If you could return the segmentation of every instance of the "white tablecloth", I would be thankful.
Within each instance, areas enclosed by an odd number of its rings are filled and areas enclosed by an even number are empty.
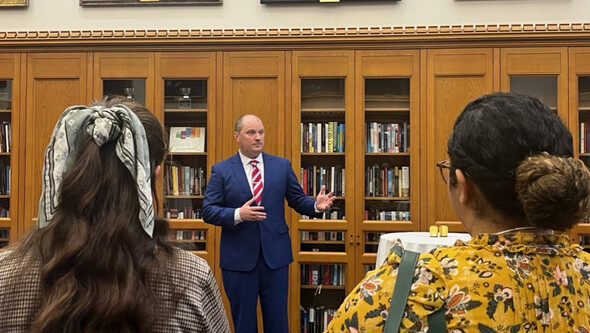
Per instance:
[[[427,252],[437,247],[444,246],[450,246],[454,245],[456,240],[468,241],[472,237],[467,233],[448,233],[448,237],[430,237],[429,232],[398,232],[396,233],[388,233],[380,236],[377,255],[376,264],[378,266],[386,259],[390,249],[396,239],[400,239],[405,249],[422,253]]]

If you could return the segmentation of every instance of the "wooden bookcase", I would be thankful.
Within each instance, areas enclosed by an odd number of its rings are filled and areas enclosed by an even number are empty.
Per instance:
[[[336,29],[319,32],[252,31],[192,34],[182,38],[163,31],[148,38],[138,37],[111,38],[104,36],[34,39],[20,36],[8,41],[0,34],[0,122],[11,123],[11,152],[0,151],[0,166],[10,165],[10,194],[0,193],[0,207],[9,206],[9,217],[0,217],[0,246],[25,234],[34,225],[40,192],[43,153],[58,115],[71,104],[86,104],[108,93],[128,95],[153,111],[166,127],[205,127],[205,144],[203,152],[174,152],[166,163],[201,170],[206,183],[212,165],[238,152],[233,135],[235,118],[247,112],[259,115],[266,127],[266,152],[289,158],[306,191],[314,197],[322,182],[337,191],[336,208],[322,219],[308,219],[286,209],[286,218],[290,228],[294,261],[290,268],[290,330],[296,332],[302,327],[302,309],[335,309],[370,268],[374,267],[379,234],[398,231],[426,231],[430,225],[447,224],[451,232],[465,232],[449,204],[447,190],[434,163],[447,158],[446,143],[453,123],[467,102],[487,92],[510,91],[539,95],[559,114],[572,130],[576,155],[590,166],[590,144],[581,146],[582,136],[590,141],[590,130],[580,134],[581,124],[590,124],[590,49],[586,36],[590,28],[562,32],[557,30],[489,30],[493,33],[426,29],[420,33],[384,29],[377,34],[371,29],[346,30]],[[164,181],[158,184],[160,213],[190,206],[190,216],[171,218],[172,236],[184,238],[180,243],[208,261],[221,287],[221,272],[218,265],[220,231],[198,218],[203,199],[201,191],[174,194],[166,191]],[[590,223],[584,222],[570,231],[573,239],[590,247]],[[179,88],[189,88],[190,107],[179,102],[184,95]],[[408,171],[401,187],[398,175]],[[72,38],[79,38],[81,43],[72,43]],[[388,181],[378,176],[388,174]]]
[[[202,151],[170,152],[163,168],[163,183],[159,183],[163,215],[169,217],[172,238],[179,247],[192,251],[208,261],[211,268],[215,267],[215,229],[212,225],[204,223],[200,214],[202,207],[203,194],[215,153],[215,140],[211,139],[216,137],[216,79],[215,52],[161,52],[156,52],[155,57],[155,114],[163,122],[168,135],[171,127],[189,128],[191,132],[198,129],[200,135],[204,137],[205,143]]]
[[[357,51],[355,65],[355,158],[354,178],[355,188],[354,196],[355,204],[355,281],[360,280],[367,272],[375,267],[379,236],[388,232],[420,230],[420,179],[419,154],[420,150],[419,77],[419,51]]]
[[[349,193],[354,193],[355,120],[354,115],[354,51],[302,51],[293,53],[292,62],[293,73],[291,83],[293,94],[291,101],[293,129],[291,133],[292,164],[307,195],[316,196],[322,185],[335,192],[336,197],[332,210],[325,213],[321,220],[293,213],[292,239],[294,262],[291,267],[291,300],[300,307],[291,309],[291,332],[299,331],[302,325],[301,320],[317,309],[328,312],[336,310],[354,283],[354,242],[356,238],[354,222],[354,199]]]
[[[13,128],[19,129],[19,111],[21,107],[20,93],[21,89],[21,54],[0,54],[0,169],[0,248],[5,247],[11,241],[15,240],[18,233],[19,195],[19,176],[20,172],[19,163],[22,159],[20,155],[18,130],[13,132]]]
[[[569,80],[568,82],[569,92],[567,100],[569,101],[569,127],[573,134],[574,148],[574,154],[580,158],[590,168],[590,62],[590,48],[579,47],[569,49]],[[571,235],[572,241],[580,244],[588,251],[590,251],[590,221],[584,221],[572,229]]]

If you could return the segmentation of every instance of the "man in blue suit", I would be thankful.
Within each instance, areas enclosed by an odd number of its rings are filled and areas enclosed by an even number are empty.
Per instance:
[[[270,333],[288,333],[287,295],[288,291],[288,266],[293,260],[289,230],[285,220],[284,199],[297,213],[313,216],[331,207],[334,199],[333,193],[326,194],[324,185],[315,200],[305,195],[287,159],[263,153],[265,129],[260,118],[249,113],[236,119],[234,137],[239,146],[239,153],[213,166],[205,194],[202,213],[205,222],[222,227],[220,251],[220,266],[222,270],[223,285],[230,304],[235,333],[246,333],[257,332],[257,301],[260,296],[264,331]]]

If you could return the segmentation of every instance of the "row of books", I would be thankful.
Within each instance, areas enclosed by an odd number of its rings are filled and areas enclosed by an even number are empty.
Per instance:
[[[317,195],[320,190],[322,185],[326,185],[326,193],[333,192],[335,196],[345,196],[345,169],[341,166],[315,166],[305,166],[300,168],[300,177],[304,193],[308,195]]]
[[[201,213],[201,209],[195,209],[191,206],[186,206],[180,209],[178,208],[171,208],[169,207],[164,209],[164,216],[168,219],[201,219],[202,217]]]
[[[170,240],[206,240],[206,230],[174,230],[170,232]]]
[[[373,242],[377,242],[380,240],[380,236],[384,233],[380,232],[368,232],[366,233],[365,234],[365,241]]]
[[[585,246],[586,246],[590,245],[590,235],[580,235],[580,237],[579,244]]]
[[[410,194],[410,170],[409,166],[392,166],[386,163],[380,164],[382,165],[377,164],[367,167],[365,173],[365,181],[366,187],[365,196],[370,197],[408,197]]]
[[[366,124],[366,152],[371,153],[392,153],[409,152],[409,123],[405,122],[401,123],[386,123],[370,122]]]
[[[302,215],[301,219],[319,219],[340,220],[344,220],[345,218],[344,211],[345,210],[334,206],[329,209],[324,211],[321,215],[311,217],[306,215]]]
[[[365,216],[365,220],[369,220],[392,221],[411,221],[410,214],[410,210],[405,211],[401,211],[397,210],[393,211],[383,210],[373,208],[368,210],[365,210],[364,214]]]
[[[301,272],[301,285],[310,285],[315,286],[322,285],[345,286],[345,275],[344,264],[300,264]]]
[[[326,309],[322,306],[318,307],[309,307],[307,308],[300,306],[300,318],[301,324],[300,329],[300,333],[319,333],[323,332],[334,317],[336,309]]]
[[[301,147],[301,152],[322,153],[345,152],[345,128],[344,123],[340,123],[336,121],[324,123],[301,123],[301,139],[300,143]]]
[[[364,271],[365,275],[370,271],[374,270],[376,267],[376,265],[372,264],[367,264],[365,265],[364,266]]]
[[[590,153],[590,123],[585,122],[581,122],[580,125],[580,153]]]
[[[0,207],[0,217],[4,218],[9,217],[9,210],[3,207]]]
[[[175,165],[171,165],[167,163],[165,166],[164,174],[165,186],[164,191],[165,195],[203,195],[206,187],[206,169],[202,167],[193,168],[189,166]]]
[[[5,165],[3,160],[1,161],[0,162],[0,194],[3,195],[9,195],[10,193],[10,182],[11,166],[9,165]]]
[[[0,239],[8,239],[9,237],[9,229],[0,229]]]
[[[333,240],[340,241],[344,240],[345,236],[345,232],[339,231],[301,231],[301,240],[306,241],[306,240],[325,241],[329,241]]]

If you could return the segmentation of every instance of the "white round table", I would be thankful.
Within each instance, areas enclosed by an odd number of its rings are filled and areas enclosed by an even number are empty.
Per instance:
[[[377,254],[376,265],[377,267],[386,259],[390,249],[393,245],[396,239],[400,239],[404,249],[422,253],[427,252],[437,247],[454,245],[457,240],[469,241],[472,237],[467,233],[448,233],[448,237],[430,237],[429,232],[397,232],[395,233],[389,233],[381,235],[380,237]]]

